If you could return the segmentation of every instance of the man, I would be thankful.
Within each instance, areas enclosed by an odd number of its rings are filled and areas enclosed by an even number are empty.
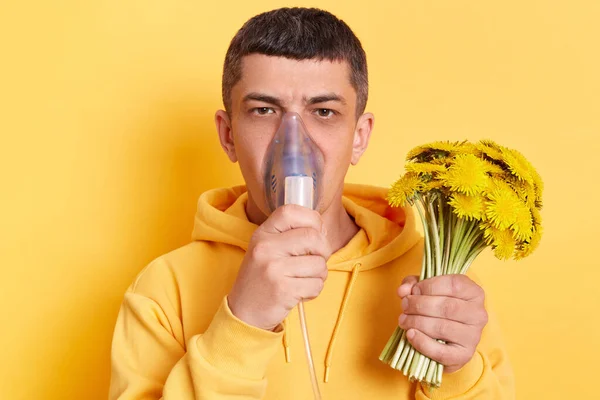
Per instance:
[[[296,307],[300,301],[306,301],[306,311],[317,372],[322,379],[321,392],[326,399],[505,399],[514,396],[511,370],[499,340],[497,322],[487,320],[483,290],[467,276],[444,276],[417,283],[423,243],[415,230],[414,219],[409,209],[390,209],[385,200],[386,190],[343,183],[349,164],[356,164],[366,149],[374,122],[373,114],[364,113],[368,91],[366,58],[360,42],[347,25],[329,13],[314,9],[281,9],[255,16],[244,25],[231,42],[224,65],[223,98],[226,111],[217,111],[215,120],[222,147],[232,162],[239,162],[246,186],[210,191],[200,196],[193,234],[193,242],[152,262],[138,277],[126,293],[114,333],[110,399],[310,399],[312,394]],[[316,211],[288,204],[270,213],[265,196],[264,172],[267,149],[286,111],[298,113],[324,158],[321,192]],[[420,352],[446,365],[442,388],[431,391],[377,360],[396,323],[408,330],[409,340]]]

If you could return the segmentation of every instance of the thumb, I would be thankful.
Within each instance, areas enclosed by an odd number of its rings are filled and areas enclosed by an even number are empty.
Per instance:
[[[406,276],[403,280],[397,291],[399,298],[403,298],[411,294],[413,286],[414,286],[419,282],[419,278],[418,276],[414,276],[410,275],[412,276]]]

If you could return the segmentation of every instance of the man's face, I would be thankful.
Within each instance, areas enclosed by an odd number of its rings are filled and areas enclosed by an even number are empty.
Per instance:
[[[366,114],[357,119],[356,112],[357,95],[350,82],[350,71],[347,63],[309,60],[298,61],[280,57],[253,54],[243,58],[241,79],[232,89],[231,100],[230,121],[223,111],[218,112],[216,118],[222,144],[232,161],[238,161],[251,198],[265,216],[269,213],[264,192],[265,155],[285,112],[295,112],[300,115],[311,137],[323,154],[324,162],[322,182],[327,183],[322,186],[320,212],[327,210],[336,196],[341,193],[345,175],[350,164],[356,164],[366,147],[373,122],[372,114]]]

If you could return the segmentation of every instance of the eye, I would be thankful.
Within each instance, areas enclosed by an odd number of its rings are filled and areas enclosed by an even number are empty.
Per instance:
[[[271,114],[275,112],[273,108],[267,107],[260,107],[250,110],[254,113],[258,115],[266,115]]]
[[[335,111],[328,109],[323,108],[321,109],[317,109],[316,112],[319,117],[325,118],[329,118],[336,114],[335,113]]]

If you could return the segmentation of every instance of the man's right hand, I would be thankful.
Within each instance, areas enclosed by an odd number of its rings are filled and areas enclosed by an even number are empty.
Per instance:
[[[249,324],[267,330],[273,330],[281,323],[292,309],[302,300],[311,300],[318,296],[323,288],[328,273],[326,261],[331,256],[331,250],[321,216],[318,212],[296,205],[287,205],[277,208],[262,225],[254,233],[232,289],[228,296],[228,303],[231,310],[236,317]]]

